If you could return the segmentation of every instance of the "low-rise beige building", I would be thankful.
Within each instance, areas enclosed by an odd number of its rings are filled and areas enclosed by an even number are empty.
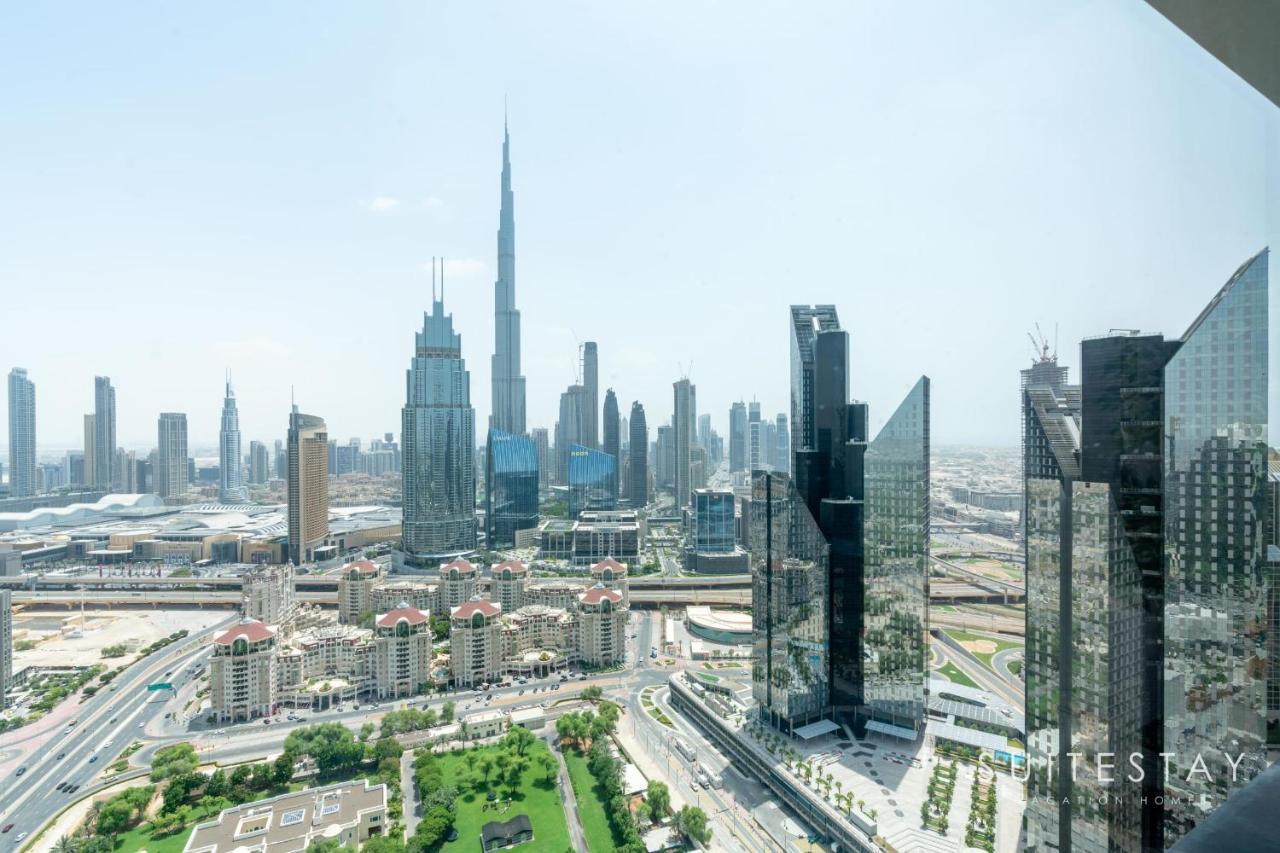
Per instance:
[[[387,581],[377,585],[371,590],[371,600],[372,608],[375,613],[383,613],[395,608],[402,602],[425,612],[433,618],[444,612],[440,584],[418,580],[401,580],[399,581]]]
[[[373,836],[384,834],[387,822],[387,790],[384,784],[370,785],[366,779],[298,791],[225,809],[215,819],[195,826],[182,853],[303,853],[312,842],[323,839],[336,841],[341,847],[354,850]]]

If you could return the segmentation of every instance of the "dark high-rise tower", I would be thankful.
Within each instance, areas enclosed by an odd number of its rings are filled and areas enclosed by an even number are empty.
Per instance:
[[[504,121],[504,135],[502,161],[500,222],[497,234],[498,275],[495,284],[495,351],[492,357],[492,403],[491,427],[507,433],[522,434],[526,431],[525,408],[525,379],[521,373],[521,348],[520,313],[515,306],[514,213],[514,197],[511,185],[510,146],[509,135]]]
[[[603,408],[602,423],[603,427],[602,442],[602,450],[613,457],[615,461],[615,470],[621,473],[622,467],[620,426],[617,399],[614,390],[610,387],[606,392]],[[618,482],[616,477],[614,484],[617,490]],[[615,501],[617,496],[615,492]]]
[[[600,405],[598,387],[598,348],[596,342],[588,341],[582,344],[581,359],[582,383],[585,389],[587,410],[585,414],[585,432],[582,437],[582,444],[588,447],[599,448],[599,431]]]
[[[869,441],[867,404],[848,402],[848,335],[838,327],[833,307],[792,307],[793,444],[800,443],[792,461],[793,477],[755,469],[750,513],[753,578],[754,692],[764,720],[788,730],[831,714],[837,722],[891,733],[918,732],[924,721],[928,582],[930,381],[922,376],[875,438]],[[792,652],[798,641],[808,650],[802,669]]]
[[[1073,388],[1047,363],[1023,381],[1027,601],[1025,664],[1028,773],[1027,850],[1159,851],[1171,846],[1202,817],[1263,770],[1268,741],[1280,744],[1280,720],[1267,702],[1280,699],[1280,678],[1271,666],[1266,626],[1280,625],[1280,603],[1266,591],[1274,583],[1267,483],[1268,357],[1269,344],[1267,256],[1264,250],[1237,271],[1180,339],[1125,331],[1083,341],[1081,387]],[[1127,771],[1104,783],[1095,763],[1111,752]],[[1071,754],[1082,756],[1089,767],[1073,774]]]
[[[648,502],[648,433],[644,408],[638,400],[632,404],[629,420],[629,455],[627,469],[627,497],[633,507],[644,507]]]

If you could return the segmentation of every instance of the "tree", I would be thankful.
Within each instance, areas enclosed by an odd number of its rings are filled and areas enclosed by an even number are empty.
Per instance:
[[[306,849],[306,853],[344,853],[353,849],[342,845],[336,838],[320,837],[311,841]]]
[[[597,685],[591,685],[584,688],[580,694],[581,698],[591,701],[599,700],[603,694],[602,688]]]
[[[362,853],[405,853],[406,845],[400,838],[394,835],[373,835],[361,847]]]
[[[545,780],[549,783],[553,781],[557,768],[557,763],[550,755],[544,752],[539,757],[539,762],[544,772]]]
[[[669,813],[671,800],[669,788],[664,782],[650,779],[646,793],[646,799],[655,820],[660,820]]]
[[[673,826],[680,834],[704,844],[708,843],[711,837],[711,831],[707,824],[707,817],[704,811],[698,807],[685,805],[675,816],[673,820]]]
[[[400,743],[393,738],[388,737],[384,737],[375,742],[372,752],[372,757],[379,763],[389,758],[394,759],[399,759],[402,755],[404,750]]]
[[[294,772],[294,759],[286,752],[277,757],[273,765],[275,785],[285,785],[291,780]]]
[[[158,782],[173,776],[194,772],[199,765],[199,761],[194,748],[190,743],[183,742],[162,748],[156,752],[152,760],[151,781]]]
[[[217,767],[209,777],[205,787],[205,795],[211,797],[220,797],[224,796],[227,790],[227,781],[225,771]]]
[[[487,786],[489,775],[494,765],[493,758],[487,753],[481,755],[477,763],[479,769]]]
[[[444,703],[441,710],[441,718],[444,723],[449,723],[453,721],[455,713],[456,703],[451,700]]]
[[[518,725],[512,727],[504,738],[504,746],[510,748],[518,755],[523,756],[537,739],[535,735],[527,728]]]

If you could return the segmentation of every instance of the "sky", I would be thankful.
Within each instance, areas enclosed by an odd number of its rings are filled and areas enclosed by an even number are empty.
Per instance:
[[[615,387],[623,413],[640,399],[652,429],[671,418],[672,382],[688,374],[722,435],[732,400],[758,398],[766,415],[788,411],[788,304],[835,303],[851,339],[852,396],[869,402],[875,429],[923,374],[931,376],[934,444],[1017,444],[1019,371],[1033,355],[1027,335],[1038,322],[1075,374],[1080,338],[1120,327],[1180,334],[1241,262],[1280,235],[1280,111],[1142,2],[942,4],[564,3],[159,3],[7,6],[0,18],[0,367],[25,366],[36,384],[39,452],[79,446],[96,374],[110,375],[117,389],[118,441],[129,448],[153,447],[159,411],[188,412],[192,450],[216,444],[224,374],[229,368],[238,393],[243,442],[284,438],[291,395],[341,440],[397,432],[414,334],[431,299],[431,257],[446,257],[445,303],[461,333],[478,425],[487,422],[503,106],[511,126],[516,215],[516,299],[522,315],[529,427],[554,425],[560,392],[574,380],[577,342],[599,341],[601,387]]]

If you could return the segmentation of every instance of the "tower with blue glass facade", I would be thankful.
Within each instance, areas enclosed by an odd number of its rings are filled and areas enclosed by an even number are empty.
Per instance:
[[[539,477],[538,452],[533,439],[490,428],[486,443],[486,478],[485,519],[487,548],[514,548],[516,532],[536,527],[538,520],[538,499]]]
[[[437,299],[433,293],[432,311],[424,316],[423,329],[416,334],[414,354],[406,374],[406,403],[402,410],[403,542],[408,561],[418,565],[432,565],[476,548],[474,434],[475,413],[471,405],[469,377],[461,351],[461,336],[453,328],[452,316],[444,312],[443,294]]]
[[[583,510],[613,510],[617,508],[616,493],[617,461],[615,457],[600,450],[576,444],[570,447],[568,457],[569,501],[569,519],[576,519]]]

